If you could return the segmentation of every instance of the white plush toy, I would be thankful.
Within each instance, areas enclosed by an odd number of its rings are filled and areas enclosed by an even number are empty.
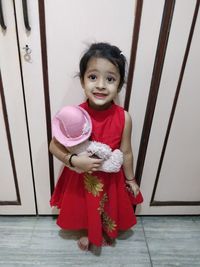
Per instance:
[[[99,170],[110,173],[119,171],[123,162],[123,153],[118,149],[113,150],[107,145],[99,142],[93,141],[89,141],[92,129],[92,123],[89,115],[84,109],[79,106],[66,106],[57,113],[53,119],[52,123],[52,127],[53,135],[61,144],[65,146],[70,153],[79,155],[81,154],[85,154],[92,157],[93,156],[103,159],[103,161]],[[77,172],[82,172],[79,168],[71,168]]]

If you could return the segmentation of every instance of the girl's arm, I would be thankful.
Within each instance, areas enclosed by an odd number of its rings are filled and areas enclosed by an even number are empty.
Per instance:
[[[128,112],[125,111],[125,124],[121,142],[120,149],[123,153],[124,158],[123,165],[124,172],[127,180],[132,180],[134,176],[134,172],[133,163],[134,165],[133,158],[132,147],[131,143],[132,125],[132,121],[130,116]]]
[[[139,192],[139,188],[136,182],[134,175],[134,162],[132,148],[131,142],[132,126],[132,122],[131,117],[128,112],[125,111],[125,124],[121,142],[120,149],[123,153],[124,159],[123,164],[123,168],[125,175],[126,179],[126,183],[130,186],[135,195]]]
[[[78,156],[74,156],[71,160],[72,165],[82,170],[82,171],[91,173],[94,171],[98,170],[99,166],[100,167],[102,160],[100,159],[91,158],[85,155],[80,155]],[[52,154],[58,159],[66,165],[69,166],[69,161],[71,154],[67,149],[54,138],[53,138],[50,143],[49,149]]]
[[[61,144],[53,137],[53,138],[50,143],[49,148],[50,152],[58,159],[66,165],[69,166],[69,162],[70,152]]]

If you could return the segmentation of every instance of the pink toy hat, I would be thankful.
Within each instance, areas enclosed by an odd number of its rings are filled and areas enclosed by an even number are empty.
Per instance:
[[[79,106],[67,106],[63,108],[54,116],[52,123],[52,129],[53,135],[60,143],[66,147],[71,147],[81,143],[88,139],[90,137],[92,129],[92,123],[89,115],[84,109]]]

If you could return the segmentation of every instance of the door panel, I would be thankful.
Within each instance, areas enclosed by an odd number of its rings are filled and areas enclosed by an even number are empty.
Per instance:
[[[27,129],[24,103],[22,82],[21,77],[16,34],[15,22],[13,14],[14,12],[12,0],[3,3],[4,16],[7,29],[8,30],[0,32],[0,43],[1,47],[0,52],[1,71],[0,88],[1,103],[0,106],[0,114],[1,150],[1,156],[0,177],[1,181],[0,200],[0,214],[36,214],[31,166],[29,148]]]
[[[158,185],[156,192],[155,199],[162,201],[171,199],[177,201],[200,201],[199,193],[200,193],[198,184],[200,175],[200,162],[199,154],[200,144],[198,141],[200,134],[200,126],[198,122],[200,113],[199,98],[199,91],[200,77],[197,70],[200,68],[200,58],[199,53],[195,53],[200,45],[199,34],[200,36],[200,31],[199,27],[195,27],[195,30],[186,67],[178,100],[172,125],[165,155]],[[178,51],[170,47],[171,55],[168,51],[168,73],[165,72],[165,75],[169,75],[170,66],[169,62],[176,58],[176,52],[171,51]],[[180,47],[182,43],[186,43],[184,39],[187,39],[189,30],[187,25],[182,25],[187,33],[186,38],[182,34],[182,40],[180,39],[179,50],[184,51]],[[165,177],[167,178],[169,185],[173,184],[173,186],[168,186],[166,191],[166,185],[164,185]],[[191,11],[187,10],[188,13],[193,15],[194,8],[191,4]],[[200,26],[200,17],[199,15],[196,24]],[[186,18],[184,16],[184,23],[187,24]],[[162,86],[162,90],[166,90],[163,84]],[[162,108],[164,105],[163,100],[162,102]],[[182,190],[177,190],[178,187]],[[169,86],[173,88],[176,86]],[[191,20],[191,15],[189,19]]]
[[[16,201],[17,199],[16,190],[14,182],[14,175],[12,170],[12,166],[11,162],[10,157],[8,142],[7,138],[5,124],[4,125],[3,109],[0,101],[0,111],[1,109],[0,116],[0,130],[1,128],[0,135],[0,145],[2,153],[0,153],[0,157],[1,167],[0,166],[1,173],[0,175],[1,179],[0,196],[1,196],[0,200],[7,201],[11,201],[9,200]],[[7,186],[9,183],[9,191],[7,190],[8,186]]]
[[[199,132],[198,118],[199,110],[198,100],[200,96],[198,88],[199,82],[199,77],[196,70],[199,69],[200,60],[198,54],[199,39],[198,41],[199,31],[197,25],[199,25],[199,14],[196,24],[192,41],[187,60],[186,59],[186,47],[189,41],[190,32],[196,3],[196,1],[176,1],[167,46],[156,105],[154,110],[153,119],[145,161],[141,183],[141,188],[145,199],[143,204],[140,208],[140,214],[199,214],[200,210],[199,187],[200,189],[199,176],[200,174],[198,153],[199,149],[199,144],[198,140]],[[146,57],[144,64],[148,65],[148,61]],[[177,93],[180,88],[180,94]],[[185,69],[183,67],[186,62]],[[146,3],[144,0],[144,7]]]
[[[42,66],[41,51],[40,29],[39,20],[38,0],[33,0],[31,1],[27,1],[27,8],[28,18],[31,30],[27,31],[24,24],[22,1],[15,1],[17,22],[18,26],[19,42],[19,46],[22,68],[24,87],[24,91],[27,110],[27,117],[30,136],[31,153],[32,157],[34,179],[36,190],[36,197],[38,212],[40,214],[47,214],[51,212],[49,201],[51,193],[50,190],[50,181],[49,166],[48,149],[47,130],[45,112],[45,103]],[[24,46],[28,45],[30,52],[28,60],[26,59]]]
[[[120,47],[129,60],[132,39],[133,25],[134,19],[135,1],[128,0],[123,2],[119,1],[95,1],[90,0],[84,1],[77,0],[73,1],[58,0],[56,7],[54,1],[45,1],[46,32],[47,42],[48,67],[49,79],[49,90],[52,116],[63,106],[71,104],[80,104],[84,99],[84,95],[79,80],[78,75],[79,63],[81,55],[88,47],[93,42],[109,42]],[[62,163],[54,159],[55,179],[55,183],[62,167]],[[125,91],[123,88],[118,101],[123,107]]]
[[[145,0],[143,3],[142,12],[141,23],[139,31],[139,37],[138,44],[136,61],[133,80],[132,88],[132,92],[130,98],[129,113],[131,114],[133,122],[133,129],[132,142],[134,154],[135,164],[135,168],[136,166],[140,142],[144,120],[145,113],[151,81],[156,51],[157,44],[159,36],[159,32],[162,18],[162,14],[164,5],[164,1],[155,1]],[[152,25],[150,28],[150,24]]]

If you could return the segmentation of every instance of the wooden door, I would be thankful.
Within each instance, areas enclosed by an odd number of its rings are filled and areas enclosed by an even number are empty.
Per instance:
[[[46,117],[48,118],[50,126],[50,120],[62,106],[73,104],[78,104],[84,101],[84,96],[78,76],[79,63],[81,55],[88,47],[93,42],[109,42],[120,47],[125,55],[129,58],[131,46],[134,19],[135,1],[130,0],[122,2],[113,0],[109,1],[94,1],[90,0],[84,1],[79,0],[71,1],[60,0],[58,1],[44,1],[44,7],[42,4],[43,1],[40,2],[40,17],[45,19],[42,24],[46,26],[40,29],[45,35],[41,33],[42,44],[46,43],[47,50],[44,51],[43,63],[46,55],[48,62],[47,66],[49,74],[45,76],[48,91],[49,103],[46,103],[47,107]],[[55,159],[50,162],[51,189],[57,181],[58,176],[62,168],[62,164]],[[117,101],[123,106],[125,92],[124,88]],[[49,186],[49,181],[45,181],[46,185]],[[48,128],[47,132],[51,132],[51,128]],[[45,199],[49,196],[45,195]]]
[[[137,63],[135,69],[130,106],[130,111],[134,116],[134,133],[133,140],[137,161],[136,174],[141,184],[141,189],[144,195],[144,203],[136,210],[141,214],[200,214],[200,159],[199,155],[200,143],[198,137],[200,133],[199,117],[200,111],[199,101],[200,95],[199,87],[200,83],[200,77],[198,71],[200,67],[200,55],[199,51],[200,41],[199,37],[200,26],[199,1],[151,1],[145,0],[143,4],[140,32],[137,55]]]
[[[3,13],[6,27],[6,29],[1,28],[0,33],[0,115],[0,214],[36,214],[35,198],[34,193],[34,187],[32,175],[32,169],[30,153],[30,147],[27,124],[27,119],[25,107],[24,89],[21,77],[21,70],[19,56],[18,43],[16,31],[16,22],[14,16],[14,10],[13,1],[9,0],[2,3]]]
[[[197,9],[199,1],[172,1],[124,1],[81,1],[77,0],[72,2],[60,0],[57,5],[50,1],[40,2],[40,18],[44,18],[45,27],[40,27],[47,38],[41,37],[47,48],[44,52],[43,63],[46,55],[48,62],[48,76],[44,71],[49,102],[46,102],[46,116],[49,120],[47,133],[51,132],[50,125],[50,119],[60,107],[70,104],[79,104],[84,98],[77,74],[79,61],[81,53],[92,42],[105,41],[116,44],[121,48],[128,59],[128,63],[132,66],[129,71],[127,89],[132,94],[126,94],[126,101],[129,105],[129,111],[133,119],[133,144],[135,160],[136,175],[141,186],[145,201],[137,210],[137,214],[184,214],[199,213],[199,167],[197,154],[198,148],[195,153],[194,137],[197,139],[199,129],[196,125],[198,110],[196,103],[194,106],[196,111],[187,108],[187,102],[190,96],[191,101],[198,99],[198,76],[192,69],[198,69],[197,57],[194,56],[198,53],[198,29],[198,21],[194,24]],[[186,108],[180,111],[176,120],[171,120],[171,113],[174,108],[174,101],[182,71],[183,61],[186,67],[184,74],[190,73],[181,84],[182,88],[187,87],[186,79],[193,82],[195,90],[191,93],[187,88],[180,91],[187,92],[185,96],[177,98],[179,105]],[[61,163],[54,159],[50,161],[51,191],[62,168]],[[187,115],[195,118],[190,125],[193,136],[182,129]],[[182,171],[182,162],[188,162],[190,167],[186,170],[193,174],[188,181],[188,172]],[[187,157],[180,148],[185,146],[186,142],[188,150],[193,157]],[[190,39],[192,40],[189,56],[186,61],[185,53]],[[125,89],[119,97],[118,103],[124,106]],[[170,125],[172,121],[175,128],[174,133]],[[169,134],[168,129],[170,129],[171,142],[168,138]],[[179,154],[174,154],[173,147]],[[165,161],[167,157],[173,161]],[[192,35],[192,26],[195,30]],[[178,147],[177,136],[180,143]],[[168,150],[171,144],[172,150]],[[179,112],[176,104],[177,111],[175,115]]]
[[[60,0],[56,1],[40,0],[27,1],[28,18],[31,30],[24,27],[22,1],[2,1],[4,18],[7,29],[0,32],[1,93],[0,112],[0,139],[2,152],[0,156],[0,177],[1,181],[0,194],[0,214],[53,214],[48,203],[62,166],[48,151],[48,145],[51,139],[51,119],[60,108],[69,104],[78,104],[83,101],[84,97],[77,74],[81,54],[91,42],[107,41],[120,47],[127,58],[130,68],[127,84],[116,101],[123,106],[125,101],[133,120],[133,133],[132,140],[135,159],[136,174],[144,196],[144,202],[137,210],[137,214],[198,214],[200,210],[199,190],[200,186],[199,155],[199,145],[198,138],[200,130],[198,120],[199,78],[198,71],[200,62],[198,49],[199,45],[199,0],[135,1],[104,1],[80,0],[68,1]],[[28,46],[29,58],[24,52]]]

